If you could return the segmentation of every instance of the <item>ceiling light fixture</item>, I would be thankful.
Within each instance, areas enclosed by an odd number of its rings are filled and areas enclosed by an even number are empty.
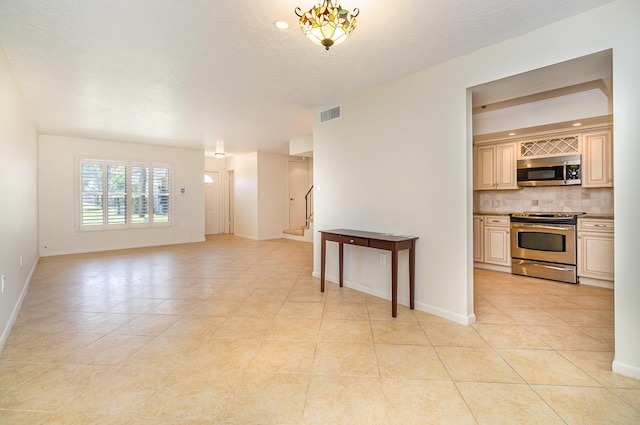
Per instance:
[[[214,157],[218,159],[222,159],[225,157],[224,146],[224,142],[220,140],[219,139],[216,143],[216,149],[214,153]]]
[[[295,12],[299,19],[300,28],[309,39],[316,44],[324,46],[328,51],[330,47],[339,44],[346,40],[353,32],[356,26],[356,18],[359,14],[359,9],[355,8],[353,13],[343,8],[332,0],[323,0],[322,4],[314,6],[308,11],[303,13],[299,7],[295,8]]]

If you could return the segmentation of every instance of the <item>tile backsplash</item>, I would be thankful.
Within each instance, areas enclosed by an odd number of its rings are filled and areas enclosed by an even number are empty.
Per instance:
[[[516,190],[474,191],[474,211],[485,213],[507,213],[527,211],[538,212],[584,212],[594,214],[602,214],[613,215],[614,203],[614,190],[610,188],[585,189],[580,186],[568,186],[564,187],[553,186],[549,187],[526,187]]]

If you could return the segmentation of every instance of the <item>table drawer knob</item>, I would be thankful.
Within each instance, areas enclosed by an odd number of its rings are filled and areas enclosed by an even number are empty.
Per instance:
[[[350,243],[354,243],[354,240],[352,239],[350,239]]]

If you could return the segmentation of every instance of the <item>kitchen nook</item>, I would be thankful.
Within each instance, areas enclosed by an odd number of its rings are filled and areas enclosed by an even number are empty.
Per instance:
[[[473,176],[474,204],[473,229],[473,267],[573,284],[584,284],[614,289],[614,205],[613,158],[614,140],[610,72],[606,66],[601,66],[600,78],[535,94],[499,104],[477,105],[474,98]],[[586,64],[605,63],[610,52],[603,52],[576,60],[573,64],[557,65],[544,70],[550,75],[573,66],[583,69]],[[502,86],[494,84],[493,91],[509,85],[503,82]],[[538,78],[530,75],[521,81]]]

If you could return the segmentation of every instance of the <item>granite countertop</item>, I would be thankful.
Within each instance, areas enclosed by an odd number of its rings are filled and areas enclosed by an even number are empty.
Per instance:
[[[587,214],[580,215],[579,218],[600,219],[606,219],[611,220],[615,219],[613,214],[590,213],[585,213]],[[494,216],[509,216],[513,213],[495,212],[474,212],[473,215],[480,215],[485,216],[489,215]]]
[[[604,219],[613,220],[615,215],[611,214],[599,214],[591,213],[587,213],[578,217],[580,218],[599,219]]]

